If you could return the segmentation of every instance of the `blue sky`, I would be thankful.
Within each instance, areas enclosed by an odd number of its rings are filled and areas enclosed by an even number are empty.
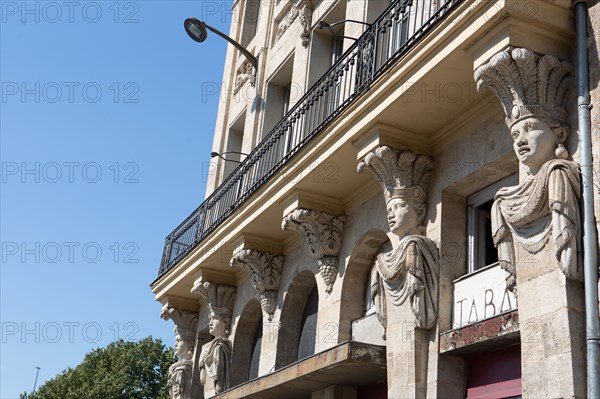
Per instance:
[[[41,367],[37,386],[68,367],[77,365],[88,351],[119,338],[134,340],[153,335],[172,345],[172,323],[159,319],[160,304],[154,301],[149,285],[156,277],[165,236],[203,201],[206,173],[219,99],[215,91],[221,84],[227,42],[212,34],[202,45],[189,40],[183,29],[183,19],[193,15],[229,33],[231,1],[0,1],[0,6],[0,78],[2,86],[0,123],[1,187],[1,319],[2,325],[0,398],[5,399],[33,389],[36,367]]]

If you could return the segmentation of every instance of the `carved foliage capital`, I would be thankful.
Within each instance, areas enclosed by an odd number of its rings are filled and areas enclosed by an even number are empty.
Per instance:
[[[277,294],[280,282],[282,269],[285,256],[262,252],[250,249],[244,249],[234,254],[230,262],[232,267],[237,266],[245,269],[250,272],[255,290],[261,294],[261,305],[263,309],[269,316],[271,321],[276,307]]]
[[[282,225],[282,230],[293,230],[299,233],[303,238],[310,252],[318,259],[328,256],[338,256],[341,246],[342,229],[346,219],[344,215],[338,216],[331,214],[310,209],[297,209],[284,217]]]
[[[282,230],[293,230],[299,233],[303,238],[308,249],[319,262],[320,271],[326,282],[327,288],[326,292],[331,292],[332,287],[337,273],[338,261],[338,256],[340,251],[343,226],[346,220],[346,216],[342,215],[338,216],[331,214],[310,209],[304,209],[300,208],[285,216],[282,223]]]

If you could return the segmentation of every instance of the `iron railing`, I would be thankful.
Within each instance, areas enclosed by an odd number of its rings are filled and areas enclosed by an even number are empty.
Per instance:
[[[244,201],[272,176],[311,139],[316,135],[359,96],[368,90],[372,82],[413,45],[436,23],[444,17],[460,0],[396,0],[382,14],[306,93],[272,130],[218,188],[183,222],[167,237],[158,274],[159,278],[187,254],[228,217]]]

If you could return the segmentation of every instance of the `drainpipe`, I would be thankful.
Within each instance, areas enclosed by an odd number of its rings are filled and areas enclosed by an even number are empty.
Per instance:
[[[586,323],[587,362],[587,392],[589,398],[600,398],[600,337],[598,295],[598,287],[597,236],[594,212],[592,152],[591,135],[591,110],[589,88],[589,72],[587,42],[587,26],[588,8],[585,0],[573,0],[576,17],[577,48],[578,104],[579,143],[581,155],[580,159],[583,191],[583,241],[584,263],[585,299]]]

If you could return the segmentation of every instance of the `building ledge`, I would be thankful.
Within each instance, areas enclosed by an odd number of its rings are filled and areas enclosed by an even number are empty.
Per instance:
[[[514,310],[479,322],[440,334],[440,353],[463,356],[483,351],[487,351],[509,346],[520,341],[520,332],[518,310]]]
[[[303,398],[310,398],[312,392],[320,390],[332,385],[361,386],[386,380],[387,373],[386,364],[386,348],[381,346],[349,341],[294,363],[267,375],[262,376],[226,391],[214,397],[221,399],[246,398],[284,398],[288,399]]]

